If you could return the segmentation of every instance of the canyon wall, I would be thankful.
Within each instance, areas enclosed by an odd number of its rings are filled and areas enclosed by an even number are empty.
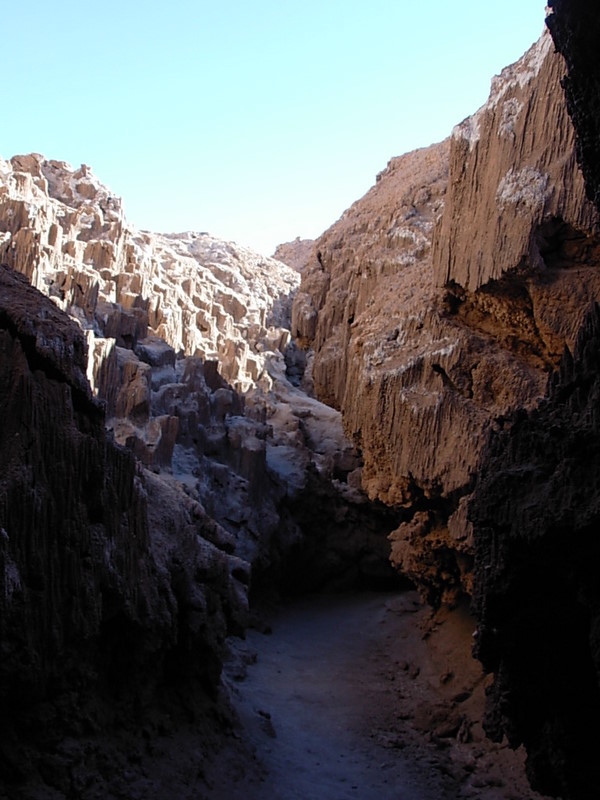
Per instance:
[[[398,510],[400,524],[391,536],[391,559],[400,571],[414,579],[430,602],[450,601],[472,590],[473,538],[465,509],[490,430],[502,426],[505,416],[515,409],[534,407],[543,395],[549,373],[558,366],[565,345],[572,346],[591,300],[600,297],[600,279],[595,266],[598,250],[598,217],[576,168],[575,137],[560,87],[565,64],[546,32],[522,59],[494,79],[488,103],[454,129],[450,140],[392,160],[373,188],[316,242],[293,307],[292,332],[305,347],[314,349],[313,376],[316,394],[342,411],[345,430],[363,454],[362,485],[368,495]]]
[[[202,716],[207,700],[217,694],[226,635],[243,628],[247,612],[244,589],[236,576],[237,560],[215,545],[215,523],[181,491],[173,490],[144,474],[130,452],[115,445],[105,434],[103,407],[93,398],[86,377],[87,357],[85,339],[79,326],[14,272],[0,266],[0,451],[2,458],[0,491],[0,773],[3,786],[18,795],[18,786],[39,781],[55,790],[83,792],[89,773],[101,734],[144,727],[152,737],[166,718]],[[64,737],[88,737],[88,742],[62,750]]]
[[[398,577],[387,561],[387,536],[396,518],[386,506],[372,506],[357,483],[361,458],[343,433],[340,414],[300,390],[305,361],[291,342],[289,322],[298,273],[282,263],[202,233],[163,235],[140,232],[127,224],[120,201],[84,165],[80,169],[34,154],[0,162],[0,408],[4,420],[0,438],[0,567],[2,678],[0,745],[0,778],[16,797],[38,791],[85,797],[128,795],[144,771],[172,773],[168,760],[182,758],[181,774],[197,769],[231,716],[219,682],[226,636],[241,636],[254,619],[251,599],[330,586],[397,585]],[[142,744],[134,732],[145,730]]]
[[[597,477],[600,466],[600,310],[596,304],[583,325],[572,355],[567,351],[543,401],[534,411],[518,413],[501,433],[495,435],[484,460],[469,511],[473,526],[476,551],[473,608],[478,620],[475,654],[495,677],[488,698],[485,726],[488,734],[498,742],[505,736],[514,747],[524,743],[528,752],[527,769],[535,789],[554,796],[584,800],[595,798],[600,775],[596,756],[600,742],[595,721],[600,711],[600,594],[598,581],[600,500]]]
[[[369,495],[398,510],[400,524],[391,535],[391,562],[414,581],[431,603],[454,602],[463,591],[471,597],[478,624],[475,654],[494,675],[485,723],[489,736],[528,748],[527,770],[534,787],[551,795],[586,800],[598,793],[596,720],[599,700],[598,593],[594,573],[598,562],[597,441],[598,316],[600,249],[598,209],[598,124],[597,11],[582,1],[571,7],[557,0],[548,22],[561,55],[546,31],[522,59],[493,79],[488,103],[454,129],[450,141],[392,160],[373,188],[316,242],[293,308],[292,331],[306,348],[314,349],[313,375],[316,394],[342,410],[345,429],[363,454],[362,484]]]
[[[600,601],[598,582],[600,505],[598,491],[600,372],[600,309],[592,302],[573,348],[567,350],[540,406],[529,412],[520,412],[507,421],[505,430],[494,434],[484,458],[469,513],[474,528],[475,562],[473,607],[478,619],[475,653],[495,678],[489,693],[485,724],[490,736],[500,741],[504,735],[514,746],[524,742],[528,753],[527,770],[533,785],[544,793],[574,800],[593,800],[600,780],[597,757],[600,744],[596,722],[600,708]],[[597,9],[593,3],[552,1],[547,24],[569,70],[563,84],[577,136],[577,157],[586,181],[586,194],[600,208],[600,150],[597,133],[600,122],[600,70],[596,53],[600,28]],[[565,264],[587,268],[579,275],[582,284],[598,266],[596,248],[565,252]]]
[[[516,267],[545,269],[545,239],[551,237],[561,223],[577,230],[598,229],[594,205],[587,201],[583,178],[576,165],[575,137],[561,88],[565,71],[563,59],[555,54],[551,36],[546,32],[517,64],[507,68],[493,80],[488,101],[477,113],[457,125],[453,131],[449,183],[446,198],[447,209],[434,239],[433,266],[436,283],[441,286],[453,282],[472,293]]]
[[[314,517],[299,525],[286,506],[300,507],[305,496],[323,496],[323,503],[311,505],[335,540],[339,573],[356,574],[356,547],[341,535],[335,506],[352,507],[364,519],[365,499],[359,488],[349,486],[345,477],[358,469],[361,461],[343,434],[339,415],[295,389],[287,375],[295,371],[298,383],[305,365],[291,342],[289,323],[293,296],[300,279],[296,269],[205,233],[157,234],[139,231],[127,223],[121,201],[84,165],[77,169],[34,153],[0,162],[0,254],[5,265],[24,276],[80,324],[86,338],[88,357],[87,375],[95,395],[106,404],[106,423],[116,442],[128,448],[145,467],[181,484],[227,530],[234,553],[254,569],[256,587],[261,573],[273,575],[272,563],[289,564],[301,586],[303,571],[313,582],[329,573],[313,558],[313,569],[299,570],[285,551],[298,553],[299,544],[315,529]],[[360,563],[385,562],[385,535],[355,539]],[[387,532],[393,527],[386,509],[381,510]],[[378,528],[363,521],[356,531]]]
[[[596,9],[589,0],[574,0],[568,3],[563,0],[553,0],[548,4],[552,12],[547,18],[547,25],[551,32],[556,48],[565,58],[568,70],[563,82],[569,113],[573,120],[577,133],[577,158],[586,181],[586,190],[589,198],[600,208],[600,163],[598,157],[598,148],[600,120],[600,78],[595,50],[598,28]]]

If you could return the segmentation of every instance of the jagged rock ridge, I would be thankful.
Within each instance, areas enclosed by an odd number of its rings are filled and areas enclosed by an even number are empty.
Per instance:
[[[294,268],[299,272],[303,271],[311,256],[314,243],[314,240],[297,237],[295,240],[278,245],[273,255],[274,258]]]
[[[1,262],[26,275],[32,284],[55,299],[62,309],[79,317],[93,346],[93,334],[130,347],[149,333],[165,340],[175,351],[209,360],[218,360],[224,379],[243,392],[259,380],[265,368],[264,352],[286,348],[290,334],[284,328],[298,276],[294,270],[232,243],[224,242],[202,232],[164,235],[138,231],[127,224],[120,199],[112,195],[85,164],[75,171],[68,164],[33,154],[0,161]]]

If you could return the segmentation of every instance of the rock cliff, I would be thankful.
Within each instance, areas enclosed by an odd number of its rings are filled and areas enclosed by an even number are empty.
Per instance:
[[[470,592],[473,543],[465,505],[490,431],[513,409],[533,407],[543,394],[549,372],[558,365],[565,344],[572,346],[590,302],[600,296],[600,280],[595,266],[598,249],[598,217],[576,168],[575,139],[560,85],[565,65],[546,32],[522,59],[493,80],[489,101],[473,116],[456,127],[449,141],[392,160],[368,194],[354,205],[317,242],[294,303],[291,330],[305,347],[314,348],[313,376],[316,394],[342,411],[345,430],[363,453],[362,485],[369,495],[399,510],[399,526],[392,535],[392,562],[435,603]]]
[[[225,637],[243,626],[247,607],[236,575],[237,560],[213,544],[216,525],[180,491],[168,488],[140,470],[130,452],[115,445],[105,433],[103,408],[92,396],[86,377],[87,357],[85,339],[79,327],[16,273],[0,266],[0,452],[3,456],[0,483],[0,762],[2,785],[16,798],[24,785],[41,781],[54,790],[82,794],[90,774],[84,763],[102,750],[101,738],[111,732],[147,726],[149,735],[156,734],[162,718],[203,714],[208,700],[217,692]],[[64,736],[88,738],[65,752]]]
[[[565,74],[564,60],[555,54],[551,37],[546,31],[518,63],[507,68],[493,80],[489,100],[476,114],[457,125],[453,132],[449,184],[446,199],[447,208],[434,240],[433,265],[436,284],[444,285],[452,281],[471,292],[517,268],[546,268],[545,239],[555,234],[560,225],[580,231],[598,230],[594,205],[587,201],[582,175],[576,167],[575,136],[560,84]]]
[[[600,704],[600,651],[597,578],[599,507],[598,489],[600,358],[600,310],[595,302],[588,311],[573,348],[566,351],[539,407],[507,419],[505,429],[493,435],[474,492],[469,514],[474,527],[475,552],[474,609],[479,620],[475,652],[495,678],[488,697],[486,724],[489,734],[498,740],[505,735],[513,745],[524,741],[528,753],[527,770],[533,784],[545,793],[573,800],[590,800],[596,796],[599,779],[597,757],[599,745],[596,721]],[[600,208],[600,150],[595,132],[600,124],[598,93],[600,78],[595,46],[600,29],[596,7],[587,2],[566,3],[554,0],[547,23],[569,71],[563,83],[577,135],[577,153],[586,181],[586,193]],[[598,267],[594,249],[571,252],[568,260],[586,267],[582,281]]]
[[[106,422],[116,441],[130,449],[146,468],[170,474],[228,530],[235,553],[261,572],[258,565],[289,560],[282,552],[297,545],[314,524],[297,525],[285,506],[315,491],[364,508],[365,495],[347,485],[346,475],[357,470],[360,461],[343,435],[339,415],[294,390],[287,377],[299,383],[305,364],[290,341],[289,322],[293,296],[299,281],[298,272],[282,263],[203,233],[161,235],[138,231],[127,223],[121,203],[85,164],[76,171],[67,164],[32,154],[0,162],[0,251],[3,263],[22,274],[81,325],[88,345],[87,375],[96,396],[106,404]],[[341,572],[348,570],[356,551],[337,533]],[[337,502],[324,501],[324,529]],[[385,537],[379,533],[374,545],[384,562]],[[288,530],[273,544],[274,532]],[[327,574],[327,570],[315,569],[312,576]]]
[[[565,58],[568,70],[563,82],[568,109],[577,131],[577,154],[579,163],[586,181],[586,190],[589,198],[600,208],[600,168],[598,156],[598,131],[600,123],[600,79],[594,45],[598,31],[598,23],[595,6],[587,0],[576,0],[568,4],[559,0],[553,0],[548,4],[552,12],[547,18],[547,25],[551,32],[556,48]]]
[[[469,512],[474,528],[476,558],[474,608],[479,621],[475,653],[495,678],[488,699],[486,729],[497,742],[505,735],[514,747],[524,742],[528,753],[528,772],[536,789],[551,795],[582,800],[595,797],[600,776],[596,754],[600,743],[595,722],[600,711],[600,652],[597,567],[600,556],[598,533],[600,506],[597,481],[600,453],[599,403],[600,399],[600,310],[595,305],[582,328],[572,356],[568,351],[549,387],[547,398],[534,411],[518,413],[503,432],[495,434],[481,470]]]

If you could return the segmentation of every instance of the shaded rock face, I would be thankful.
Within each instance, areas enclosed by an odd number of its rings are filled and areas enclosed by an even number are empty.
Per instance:
[[[597,477],[600,469],[600,312],[596,305],[582,328],[572,357],[567,352],[550,385],[547,398],[533,411],[517,415],[494,439],[479,477],[470,512],[475,538],[475,587],[473,606],[479,621],[475,653],[486,669],[495,673],[489,698],[486,725],[489,735],[500,741],[504,733],[514,747],[524,741],[528,754],[528,773],[536,789],[566,798],[595,798],[600,777],[597,755],[600,742],[596,721],[600,712],[600,588],[596,574],[600,556],[600,496]]]
[[[553,12],[547,18],[547,25],[551,32],[556,48],[564,57],[567,64],[568,72],[563,81],[568,109],[577,132],[577,157],[585,179],[588,197],[600,208],[600,160],[598,156],[598,143],[600,139],[600,74],[594,46],[598,39],[599,23],[595,6],[588,0],[576,0],[569,2],[562,0],[551,0],[548,5]]]
[[[472,588],[473,541],[466,504],[490,430],[514,409],[534,407],[543,395],[549,372],[558,365],[565,345],[572,346],[589,304],[600,295],[598,218],[576,166],[575,139],[560,87],[565,65],[546,33],[521,60],[494,79],[489,101],[473,116],[456,127],[449,141],[392,160],[368,194],[354,205],[317,242],[294,302],[291,330],[303,346],[315,349],[312,373],[316,395],[342,411],[345,430],[363,453],[362,485],[368,495],[398,510],[400,524],[392,534],[392,562],[417,583],[430,602],[452,601]]]
[[[72,781],[81,753],[71,752],[72,761],[55,747],[65,735],[98,737],[114,728],[143,725],[154,731],[162,715],[197,715],[218,687],[224,639],[229,632],[242,629],[245,611],[244,594],[238,590],[232,558],[208,541],[214,523],[180,491],[166,487],[140,471],[131,453],[114,445],[105,434],[103,409],[93,398],[87,382],[85,340],[78,326],[16,273],[0,267],[0,448],[2,467],[0,486],[0,764],[4,785],[13,786],[45,776],[57,791],[79,791]]]
[[[600,627],[597,567],[600,554],[598,536],[600,506],[598,490],[600,359],[600,310],[594,303],[580,330],[572,353],[567,350],[550,382],[546,396],[537,409],[507,419],[505,429],[492,437],[469,509],[476,545],[473,607],[479,620],[475,654],[495,676],[489,695],[485,727],[496,740],[506,735],[512,744],[525,743],[528,754],[527,770],[533,785],[548,794],[578,800],[596,798],[599,781],[597,720],[600,709]],[[547,21],[559,51],[564,55],[569,73],[563,82],[577,137],[577,155],[586,179],[587,196],[598,204],[598,145],[595,136],[599,124],[597,43],[598,28],[597,9],[589,3],[563,3],[557,0]],[[566,250],[564,264],[576,262],[586,269],[598,265],[594,249]]]

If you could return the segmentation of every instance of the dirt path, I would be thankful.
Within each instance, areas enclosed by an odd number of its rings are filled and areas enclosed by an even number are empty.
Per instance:
[[[368,800],[438,800],[445,795],[435,776],[417,776],[414,766],[396,753],[392,755],[370,736],[369,721],[375,710],[389,705],[387,682],[376,679],[380,630],[388,608],[384,597],[359,595],[354,597],[318,597],[303,601],[283,611],[274,622],[274,632],[272,636],[251,635],[250,644],[258,650],[258,662],[248,669],[247,678],[239,687],[239,710],[266,771],[266,776],[252,796],[244,786],[243,797],[276,798],[282,800],[341,800],[361,798]]]
[[[272,621],[272,635],[251,631],[227,665],[226,676],[241,722],[239,743],[255,754],[245,759],[233,751],[211,776],[210,800],[450,800],[473,797],[488,800],[531,800],[537,797],[529,788],[524,775],[522,755],[486,741],[479,723],[483,704],[484,679],[468,651],[473,622],[461,612],[433,617],[412,592],[401,594],[365,594],[309,597],[280,610]]]

